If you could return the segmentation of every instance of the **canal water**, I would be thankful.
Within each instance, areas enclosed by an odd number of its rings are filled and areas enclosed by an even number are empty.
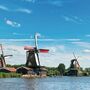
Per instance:
[[[0,90],[90,90],[90,77],[48,77],[46,78],[41,78],[31,79],[17,78],[4,78],[0,79]]]

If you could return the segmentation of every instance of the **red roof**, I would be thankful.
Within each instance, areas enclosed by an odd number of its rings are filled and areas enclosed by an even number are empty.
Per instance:
[[[30,46],[24,46],[24,50],[34,50],[34,47]]]
[[[12,67],[6,67],[8,68],[5,68],[11,72],[16,72],[16,69]]]

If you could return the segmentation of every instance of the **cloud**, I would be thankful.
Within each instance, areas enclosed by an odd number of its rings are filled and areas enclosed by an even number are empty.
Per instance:
[[[90,48],[90,43],[88,42],[72,42],[72,44],[75,44],[82,47],[86,48]]]
[[[90,34],[84,36],[89,37],[90,37]]]
[[[4,6],[5,5],[0,5],[0,9],[5,11],[9,11],[8,7]]]
[[[90,53],[90,49],[86,49],[82,51],[85,53]]]
[[[20,27],[22,25],[14,21],[7,19],[5,19],[5,23],[8,25],[12,26],[13,27]]]
[[[12,33],[13,35],[22,36],[30,36],[30,34],[26,34],[16,33]]]
[[[68,22],[72,22],[78,24],[82,24],[83,23],[83,19],[80,18],[76,16],[62,16],[63,19]]]
[[[63,39],[61,40],[70,41],[80,41],[82,39],[77,39],[73,38],[71,39]]]
[[[49,4],[54,6],[61,7],[63,6],[64,1],[60,0],[37,0],[37,3],[42,4]]]
[[[49,4],[54,6],[61,7],[68,3],[72,3],[76,1],[74,0],[22,0],[24,1],[32,3],[30,2],[35,3],[37,2],[39,4]]]
[[[63,45],[55,45],[57,46],[45,47],[46,49],[50,49],[50,53],[55,53],[61,51],[61,52],[65,51],[65,46]]]
[[[6,45],[6,43],[3,47],[4,51],[4,55],[13,55],[13,57],[6,58],[6,63],[11,64],[25,64],[26,60],[26,54],[24,48],[23,50],[23,46],[15,45],[11,44],[13,45]]]
[[[24,1],[32,3],[35,3],[37,1],[35,0],[22,0]]]
[[[60,0],[51,0],[49,3],[53,5],[61,7],[62,5],[63,7],[63,2]]]
[[[0,39],[0,41],[2,41],[7,42],[5,41],[11,42],[15,42],[13,41],[17,42],[15,41],[19,42],[30,41],[34,41],[34,37],[32,35],[28,34],[15,33],[11,33],[14,35],[22,36],[26,36],[26,35],[30,36],[30,39]],[[58,42],[65,41],[69,42],[69,40],[72,44],[73,42],[74,41],[80,41],[80,39],[48,39],[50,38],[44,39],[45,38],[41,39],[40,38],[44,36],[41,35],[39,39],[38,40],[38,41],[45,42]]]
[[[5,11],[16,12],[20,12],[30,14],[32,13],[32,10],[25,8],[12,9],[9,8],[3,5],[0,5],[0,9]]]
[[[32,10],[21,8],[20,9],[16,9],[17,12],[20,12],[30,14],[32,13]]]

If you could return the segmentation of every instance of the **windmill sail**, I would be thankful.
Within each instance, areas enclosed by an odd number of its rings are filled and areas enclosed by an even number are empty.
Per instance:
[[[39,52],[42,53],[48,53],[50,51],[47,49],[39,49]]]
[[[1,51],[0,60],[0,67],[6,67],[6,62],[5,61],[4,54],[2,46],[2,44],[0,44]]]

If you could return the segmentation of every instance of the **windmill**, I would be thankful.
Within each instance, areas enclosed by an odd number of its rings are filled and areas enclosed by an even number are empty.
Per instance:
[[[79,55],[77,58],[74,52],[73,53],[74,59],[71,60],[71,66],[69,67],[73,68],[80,69],[80,66],[78,61]]]
[[[2,44],[0,44],[0,48],[1,52],[0,57],[0,67],[6,67],[5,57],[11,56],[13,55],[4,55]]]
[[[74,59],[71,60],[71,62],[69,70],[67,73],[68,76],[77,76],[81,75],[82,72],[80,70],[80,66],[78,60],[79,57],[76,57],[74,51],[73,53]]]
[[[47,49],[38,49],[38,45],[37,41],[38,37],[39,37],[37,33],[36,33],[34,37],[35,41],[35,43],[34,47],[30,46],[26,46],[25,45],[24,50],[28,50],[26,52],[26,67],[28,67],[37,68],[35,69],[39,68],[39,72],[40,70],[41,65],[40,64],[39,53],[48,53],[50,51]]]

